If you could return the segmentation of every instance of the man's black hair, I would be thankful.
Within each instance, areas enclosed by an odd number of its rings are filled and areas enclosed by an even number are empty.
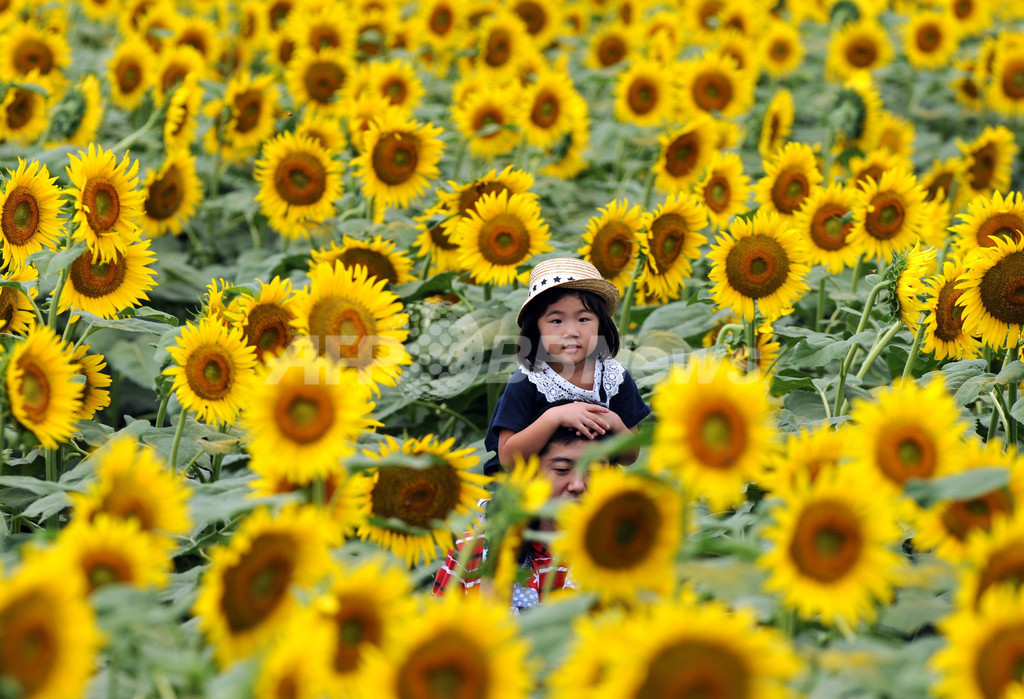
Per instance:
[[[602,297],[591,291],[561,287],[557,287],[541,293],[528,303],[523,313],[522,324],[516,350],[516,358],[523,367],[531,371],[535,369],[539,352],[542,348],[540,339],[539,320],[549,306],[570,295],[578,295],[584,308],[597,316],[599,328],[599,357],[614,357],[619,350],[620,342],[619,333],[614,321],[608,311],[607,304]]]

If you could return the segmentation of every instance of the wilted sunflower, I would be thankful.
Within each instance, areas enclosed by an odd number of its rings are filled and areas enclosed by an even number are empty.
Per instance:
[[[663,133],[659,140],[660,146],[660,154],[654,165],[655,176],[655,186],[662,191],[674,193],[687,189],[697,180],[717,150],[716,146],[717,134],[713,120],[705,116],[696,116],[685,123]]]
[[[471,153],[480,156],[493,157],[505,155],[514,149],[522,137],[522,125],[527,119],[526,109],[528,105],[523,99],[520,88],[513,83],[506,86],[494,85],[482,86],[452,106],[452,119],[463,139],[467,141]]]
[[[1024,196],[1019,192],[1011,192],[1005,197],[997,191],[988,196],[978,196],[969,202],[966,211],[959,214],[962,223],[949,228],[959,237],[954,244],[957,250],[966,255],[978,248],[993,246],[1000,237],[1017,243],[1024,234]]]
[[[54,32],[34,21],[18,21],[4,29],[3,41],[0,45],[0,74],[15,82],[22,82],[34,73],[51,80],[55,86],[59,86],[64,80],[63,71],[71,65],[71,49],[64,32]]]
[[[133,437],[115,437],[105,445],[95,469],[96,480],[89,483],[85,493],[71,493],[74,520],[92,521],[100,515],[135,520],[142,531],[155,535],[182,534],[190,528],[187,503],[192,491],[182,478],[170,472],[166,464],[150,446],[138,444]]]
[[[368,456],[385,460],[393,454],[429,457],[432,465],[421,468],[385,465],[375,469],[374,484],[371,494],[371,520],[358,530],[360,537],[390,551],[411,565],[419,561],[429,563],[437,557],[439,546],[442,551],[454,549],[454,539],[446,521],[454,514],[479,511],[478,500],[488,496],[481,486],[490,481],[486,476],[469,472],[478,461],[471,448],[453,450],[455,438],[441,441],[431,434],[421,439],[407,439],[401,445],[388,435],[377,453],[366,452]],[[395,529],[386,522],[390,518],[397,518],[404,526]]]
[[[676,367],[655,390],[651,405],[658,417],[650,461],[653,470],[678,474],[693,498],[706,499],[713,512],[723,510],[742,502],[745,485],[759,480],[772,459],[774,435],[767,393],[767,382],[755,376],[745,376],[726,361],[705,355],[692,357],[685,367]]]
[[[153,86],[156,57],[145,42],[128,40],[121,42],[108,62],[108,72],[107,81],[110,91],[110,98],[115,105],[128,113],[138,107],[149,89]]]
[[[853,224],[851,219],[857,196],[856,191],[836,183],[825,188],[819,187],[809,196],[794,217],[793,225],[806,244],[810,263],[824,265],[832,275],[839,274],[845,268],[854,266],[861,252],[859,247],[851,244],[849,237]]]
[[[184,411],[194,411],[198,419],[208,423],[233,425],[240,410],[248,406],[249,394],[255,379],[254,371],[255,355],[253,348],[247,345],[240,331],[227,329],[217,318],[203,317],[195,324],[187,322],[175,344],[167,348],[168,352],[176,364],[164,370],[164,374],[173,377],[173,388]],[[184,413],[179,419],[185,419]]]
[[[619,121],[644,127],[649,126],[657,126],[674,119],[676,110],[676,98],[671,80],[660,63],[647,59],[639,59],[631,62],[629,66],[617,76],[614,90],[615,98],[614,108],[616,117]]]
[[[609,203],[605,208],[599,209],[601,215],[590,218],[583,236],[584,246],[576,251],[595,266],[604,278],[617,286],[621,294],[632,281],[631,276],[640,252],[643,226],[643,215],[638,205],[629,209],[627,200],[616,200]]]
[[[199,629],[209,640],[219,664],[224,667],[266,645],[286,624],[289,617],[299,608],[298,591],[314,584],[327,572],[330,562],[329,547],[337,542],[337,537],[321,511],[309,506],[290,506],[275,515],[263,507],[249,515],[225,545],[214,547],[209,553],[211,564],[204,572],[193,611],[198,618]]]
[[[1021,292],[1024,287],[1024,239],[1015,242],[1005,237],[997,237],[994,246],[977,249],[965,259],[966,268],[955,288],[964,292],[956,300],[956,305],[962,307],[963,331],[972,336],[979,336],[984,344],[994,349],[1017,346],[1024,332],[1024,296]]]
[[[204,89],[194,76],[187,76],[183,82],[175,89],[170,98],[162,131],[165,146],[167,150],[190,149],[195,137],[198,124],[197,117],[204,94]]]
[[[940,557],[955,564],[961,564],[968,552],[967,542],[978,543],[972,538],[991,531],[995,520],[1011,517],[1024,505],[1024,472],[1017,452],[1012,447],[1005,451],[1005,446],[999,438],[994,437],[984,443],[978,438],[972,437],[965,440],[960,462],[957,466],[958,473],[968,473],[976,469],[999,467],[1006,469],[1009,476],[1008,484],[968,498],[940,500],[921,513],[915,523],[914,546],[920,550],[932,550]]]
[[[82,387],[73,381],[75,372],[68,349],[48,326],[36,326],[28,330],[26,337],[11,349],[6,364],[6,392],[12,415],[20,424],[31,432],[45,448],[54,449],[74,434],[74,425],[77,421],[76,414],[81,408]]]
[[[936,359],[971,359],[980,355],[981,343],[974,337],[964,332],[963,325],[963,308],[956,302],[965,291],[957,287],[966,270],[962,257],[955,254],[951,254],[944,259],[942,273],[925,279],[929,294],[926,303],[925,331],[922,347],[923,351],[933,354]]]
[[[229,162],[239,162],[256,153],[263,142],[275,135],[275,122],[278,98],[277,77],[267,73],[253,75],[247,70],[233,75],[227,83],[223,97],[208,104],[204,111],[214,122],[207,131],[204,144],[207,152],[218,153]]]
[[[334,213],[334,202],[342,196],[342,164],[331,157],[325,149],[310,138],[297,136],[291,132],[286,132],[265,143],[261,157],[256,161],[254,176],[261,188],[256,198],[274,230],[291,239],[308,238],[310,224],[321,223]]]
[[[382,649],[390,648],[402,634],[407,620],[418,613],[409,575],[395,566],[387,566],[383,556],[369,558],[352,567],[336,568],[325,593],[313,602],[314,611],[330,628],[328,639],[328,678],[331,688],[329,694],[340,696],[351,692],[367,679],[364,652],[367,647]]]
[[[679,600],[666,599],[637,612],[615,633],[604,640],[612,647],[612,658],[602,688],[608,697],[640,697],[695,696],[710,692],[723,697],[757,697],[761,699],[782,699],[790,694],[786,682],[800,671],[801,664],[788,639],[776,629],[760,625],[753,610],[746,608],[731,610],[713,600],[697,602],[691,594]]]
[[[884,172],[880,180],[870,179],[860,187],[854,212],[854,225],[849,237],[850,242],[871,258],[888,261],[893,255],[906,251],[916,243],[924,222],[924,191],[917,183],[913,174],[901,167]]]
[[[520,276],[517,268],[536,255],[550,251],[548,227],[541,217],[541,211],[535,197],[528,193],[511,193],[504,191],[484,194],[476,204],[474,210],[468,211],[459,222],[452,234],[452,239],[459,247],[459,262],[461,269],[469,270],[476,283],[507,286]]]
[[[769,159],[786,143],[792,132],[794,113],[792,94],[787,88],[780,88],[775,94],[766,109],[762,123],[758,145],[758,151],[763,159]]]
[[[0,288],[0,333],[15,334],[19,335],[23,334],[32,326],[36,319],[34,306],[32,300],[38,292],[36,288],[32,288],[26,293],[15,288],[5,286]],[[38,282],[38,272],[35,267],[28,266],[17,272],[10,272],[0,275],[0,280],[24,283],[29,282]]]
[[[55,566],[44,560],[24,564],[0,586],[0,682],[15,689],[24,697],[45,698],[84,696],[88,682],[95,672],[96,655],[102,642],[102,637],[75,571],[65,566]]]
[[[859,477],[864,480],[865,492],[901,498],[904,485],[911,478],[929,479],[942,477],[955,471],[960,458],[961,442],[964,426],[960,418],[960,409],[945,388],[943,379],[931,379],[925,386],[918,386],[911,380],[899,381],[878,390],[871,399],[856,399],[852,401],[850,414],[856,428],[848,431],[848,452]],[[922,406],[928,406],[927,412],[922,412]]]
[[[363,266],[367,268],[369,279],[385,279],[388,286],[402,285],[416,279],[411,273],[413,264],[404,251],[396,251],[394,241],[385,239],[380,235],[368,240],[359,240],[344,234],[341,248],[332,242],[330,247],[312,251],[310,263],[311,268],[320,263],[340,264],[345,267]]]
[[[785,217],[791,217],[800,209],[804,202],[823,181],[813,150],[807,144],[798,142],[789,142],[773,154],[771,158],[764,162],[765,176],[759,179],[755,187],[755,200],[762,205],[759,211],[768,212],[775,212]]]
[[[713,282],[712,297],[719,308],[731,307],[736,314],[749,321],[753,320],[756,306],[766,320],[772,321],[788,313],[796,301],[807,289],[805,278],[809,272],[807,251],[796,230],[777,214],[758,212],[751,220],[735,219],[727,232],[719,235],[708,256],[712,264],[708,279]]]
[[[148,170],[143,185],[144,194],[143,213],[139,220],[143,232],[150,238],[155,238],[169,232],[177,236],[192,218],[203,195],[202,188],[196,169],[196,158],[186,149],[168,148],[166,157],[158,170]]]
[[[637,280],[637,288],[641,288],[648,295],[663,301],[679,298],[684,278],[690,275],[692,259],[699,257],[701,246],[708,240],[701,232],[707,225],[707,217],[704,209],[694,195],[675,194],[668,196],[665,202],[652,212],[645,213],[640,227],[647,232],[641,240],[641,246],[645,254],[644,268]]]
[[[898,581],[900,557],[892,548],[902,539],[902,530],[896,526],[896,515],[888,502],[855,480],[843,476],[849,472],[826,468],[819,472],[812,484],[799,475],[795,486],[781,493],[781,502],[772,511],[774,522],[763,534],[774,547],[758,559],[758,564],[769,572],[763,586],[766,590],[781,595],[784,606],[794,609],[805,619],[820,618],[825,625],[845,624],[854,629],[860,620],[873,621],[876,615],[875,601],[886,603],[892,600],[893,587]]]
[[[438,162],[442,154],[443,144],[439,137],[444,130],[431,124],[409,119],[401,109],[391,107],[373,121],[364,135],[363,144],[364,151],[351,162],[355,175],[360,179],[364,197],[373,199],[376,205],[382,207],[405,207],[426,190],[430,181],[439,175]]]
[[[677,551],[683,518],[682,503],[673,488],[643,476],[625,473],[617,469],[602,469],[591,474],[586,491],[579,503],[567,503],[558,513],[559,537],[553,544],[554,553],[571,562],[572,574],[584,590],[596,592],[606,601],[620,600],[633,601],[645,591],[666,594],[673,583],[672,577],[657,573],[671,568]]]
[[[825,63],[826,73],[830,79],[846,80],[858,71],[872,71],[882,67],[891,62],[894,53],[886,28],[874,17],[862,17],[844,25],[830,37]]]
[[[733,59],[709,53],[702,57],[683,61],[678,67],[679,106],[687,115],[700,112],[728,117],[737,117],[745,113],[753,102],[755,74],[740,70]]]
[[[315,478],[327,478],[338,468],[339,459],[352,453],[357,438],[378,424],[368,416],[374,407],[368,387],[360,383],[350,371],[338,374],[329,361],[320,357],[308,357],[298,353],[287,353],[280,358],[272,358],[267,361],[267,370],[260,373],[244,418],[248,448],[252,456],[251,469],[264,476],[283,474],[292,482],[306,483]]]
[[[910,65],[918,69],[940,69],[946,67],[959,47],[959,34],[955,23],[949,13],[934,11],[918,11],[911,14],[904,29],[904,53]]]
[[[526,141],[540,149],[548,149],[564,134],[571,130],[580,115],[580,99],[567,70],[558,70],[544,69],[539,72],[535,81],[526,87],[524,99],[529,105],[528,114],[522,125]]]
[[[373,696],[454,697],[484,697],[498,699],[526,699],[534,688],[528,644],[508,610],[508,604],[483,597],[449,594],[434,604],[426,605],[418,615],[411,616],[391,648],[379,649],[367,644],[364,649],[367,665],[364,692]]]
[[[1015,669],[1024,661],[1024,645],[1020,642],[1024,634],[1024,589],[1008,586],[1002,586],[986,595],[978,609],[960,607],[939,622],[939,628],[947,643],[929,658],[929,664],[940,676],[931,689],[934,696],[944,699],[991,699],[1015,696],[1020,690],[1020,679]]]
[[[86,151],[79,151],[79,156],[69,155],[70,164],[67,168],[68,177],[74,187],[67,191],[72,198],[75,212],[72,220],[76,225],[72,239],[84,241],[98,262],[111,262],[120,253],[126,252],[129,245],[138,238],[139,230],[137,222],[143,213],[144,193],[137,188],[138,160],[130,162],[127,154],[117,163],[115,154],[91,143]]]
[[[106,366],[105,358],[99,354],[89,355],[88,351],[92,346],[83,344],[74,348],[71,356],[71,360],[77,373],[84,378],[84,382],[80,408],[76,416],[82,420],[91,420],[96,412],[106,407],[111,403],[108,388],[113,380],[102,371]]]
[[[379,391],[378,385],[395,386],[402,373],[402,366],[412,362],[402,343],[408,338],[408,317],[398,296],[384,289],[387,281],[383,279],[370,280],[367,268],[360,264],[352,268],[320,262],[309,273],[310,285],[296,294],[294,308],[297,318],[291,322],[301,335],[307,335],[319,354],[358,374],[360,383]]]
[[[695,187],[695,193],[699,196],[708,217],[715,228],[720,229],[726,228],[733,217],[746,211],[751,192],[750,179],[743,172],[742,160],[738,154],[718,151],[714,154],[699,182]]]
[[[289,93],[295,106],[304,106],[308,109],[327,113],[337,117],[343,116],[346,110],[345,89],[353,70],[351,55],[340,49],[330,48],[314,51],[308,48],[303,48],[297,51],[287,66],[286,79]]]
[[[0,100],[0,138],[12,142],[25,145],[33,143],[43,135],[49,125],[52,100],[37,90],[14,85],[7,87]],[[50,90],[54,87],[48,81],[41,86],[46,90]],[[40,84],[41,79],[32,81]]]
[[[45,248],[54,249],[61,231],[59,216],[61,207],[61,191],[55,184],[57,177],[50,177],[46,166],[35,161],[27,162],[19,158],[17,171],[8,170],[8,177],[0,194],[0,231],[3,237],[0,243],[4,266],[15,273],[24,267],[28,256]]]
[[[990,195],[993,190],[1003,192],[1009,190],[1013,164],[1019,149],[1014,134],[1006,127],[1000,124],[995,126],[986,126],[979,137],[970,143],[966,143],[958,139],[957,144],[964,156],[968,161],[966,182],[971,193],[975,195]]]
[[[805,50],[796,24],[772,18],[769,22],[759,41],[761,60],[761,64],[766,72],[771,76],[777,78],[784,77],[790,74],[800,66],[803,60]]]

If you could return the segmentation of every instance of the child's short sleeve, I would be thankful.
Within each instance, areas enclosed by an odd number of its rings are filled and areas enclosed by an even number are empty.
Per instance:
[[[651,409],[641,396],[638,388],[628,371],[624,370],[623,380],[617,393],[610,399],[609,408],[617,413],[627,427],[632,428],[651,413]]]
[[[538,392],[532,383],[528,381],[522,372],[517,372],[509,381],[494,410],[485,439],[485,449],[496,453],[498,449],[498,437],[501,430],[506,429],[516,432],[521,431],[527,427],[536,419]]]

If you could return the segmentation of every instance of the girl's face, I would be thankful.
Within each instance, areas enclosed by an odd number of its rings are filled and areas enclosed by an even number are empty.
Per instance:
[[[540,341],[546,357],[540,357],[551,363],[560,364],[564,367],[570,365],[579,367],[596,351],[600,330],[597,315],[584,306],[578,294],[568,294],[547,307],[538,320]]]

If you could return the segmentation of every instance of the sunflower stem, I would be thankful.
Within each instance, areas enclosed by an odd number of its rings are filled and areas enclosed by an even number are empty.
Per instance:
[[[169,465],[172,473],[176,473],[177,456],[179,446],[184,429],[185,422],[187,421],[187,411],[183,410],[179,414],[179,419],[172,444],[170,456],[170,461]]]
[[[45,470],[46,480],[51,483],[57,483],[57,450],[48,448],[45,451]],[[57,519],[58,515],[52,515],[46,519],[46,528],[48,532],[55,532],[58,524]]]
[[[636,281],[643,267],[645,260],[645,256],[642,252],[638,257],[632,273],[630,279],[623,302],[619,323],[620,333],[627,336],[630,331],[630,317],[632,310],[636,286]]]
[[[310,495],[312,504],[320,508],[325,507],[326,495],[325,497],[326,489],[324,480],[322,477],[314,478],[311,484],[311,491]]]
[[[857,379],[863,379],[870,369],[872,364],[878,357],[898,331],[903,327],[900,321],[892,325],[874,344],[857,374]]]
[[[850,293],[856,293],[858,283],[864,260],[864,256],[862,253],[858,258],[852,272],[851,282]]]
[[[453,169],[453,179],[458,181],[459,179],[466,150],[466,140],[459,138],[457,145],[455,159]]]
[[[850,348],[840,367],[836,396],[833,409],[833,415],[842,415],[841,407],[845,405],[845,382],[853,361],[860,347],[856,342]],[[879,282],[872,289],[867,298],[855,335],[861,333],[865,328],[878,293],[887,286],[885,282]]]
[[[989,393],[993,400],[993,404],[994,408],[993,417],[997,415],[1004,426],[1004,431],[1007,441],[1009,441],[1010,431],[1010,419],[1008,415],[1008,410],[1004,404],[1004,397],[1001,391],[992,388]],[[994,419],[990,424],[990,437],[991,431],[994,427]]]
[[[53,292],[48,310],[47,325],[56,332],[56,323],[57,311],[59,300],[68,277],[70,267],[66,267],[61,271],[61,275]]]
[[[170,398],[171,392],[169,389],[166,394],[162,397],[155,420],[155,428],[162,428],[165,420],[167,406]]]
[[[164,113],[165,108],[153,106],[148,119],[139,129],[120,140],[112,146],[111,151],[117,153],[128,148],[132,145],[147,132],[156,122],[160,115]]]
[[[905,380],[911,377],[913,366],[919,354],[924,334],[926,327],[923,318],[921,318],[919,324],[910,353],[901,377]]]
[[[642,202],[642,208],[645,210],[649,209],[655,175],[654,167],[649,167],[645,178]]]
[[[491,301],[492,296],[492,287],[488,284],[483,285],[483,297],[485,302]]]
[[[825,298],[826,277],[822,277],[819,283],[815,321],[814,328],[815,332],[820,332],[822,323]]]
[[[748,321],[744,321],[746,333],[747,361],[747,374],[753,374],[757,367],[757,359],[756,354],[757,350],[756,341],[756,333],[755,320],[752,319]]]
[[[1007,388],[1007,417],[1009,421],[1008,428],[1008,439],[1011,445],[1016,447],[1018,434],[1017,422],[1010,413],[1017,400],[1017,382],[1011,379],[1008,383]],[[1004,368],[1016,359],[1019,355],[1019,344],[1014,344],[1013,346],[1006,349],[1003,364]]]

